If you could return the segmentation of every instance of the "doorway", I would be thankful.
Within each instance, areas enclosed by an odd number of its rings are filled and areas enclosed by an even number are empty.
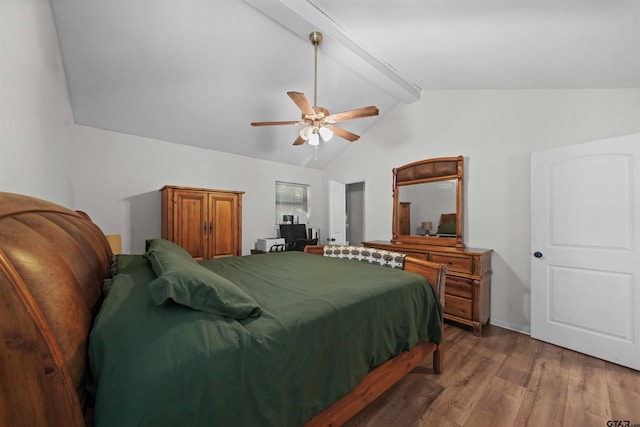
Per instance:
[[[346,222],[345,226],[346,230],[346,240],[350,245],[361,246],[364,239],[364,211],[365,201],[364,197],[365,193],[365,182],[355,182],[357,183],[346,184]]]

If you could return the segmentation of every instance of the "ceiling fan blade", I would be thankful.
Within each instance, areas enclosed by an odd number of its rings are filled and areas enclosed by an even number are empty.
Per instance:
[[[304,122],[296,121],[272,121],[268,122],[252,122],[251,125],[254,126],[263,126],[282,125],[293,125],[304,124]]]
[[[293,145],[295,146],[304,144],[305,140],[301,137],[299,135],[294,142]]]
[[[299,92],[291,91],[286,93],[296,104],[303,114],[312,117],[314,117],[316,113],[304,94]]]
[[[379,114],[379,109],[374,106],[365,107],[356,109],[342,112],[330,115],[325,120],[326,122],[331,123],[343,121],[372,116],[375,116]]]
[[[345,130],[339,127],[335,126],[327,126],[334,134],[340,137],[349,141],[353,142],[357,141],[360,137],[360,136]]]

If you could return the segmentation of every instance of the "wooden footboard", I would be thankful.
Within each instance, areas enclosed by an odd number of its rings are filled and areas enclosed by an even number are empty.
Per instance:
[[[368,373],[355,389],[317,415],[308,422],[304,427],[337,427],[343,424],[377,398],[418,365],[429,355],[433,355],[433,369],[437,374],[443,371],[443,357],[442,344],[421,342],[409,351],[401,353]],[[446,271],[446,265],[430,262],[407,256],[404,262],[404,270],[419,274],[426,278],[434,289],[442,305],[444,305],[444,294]],[[320,255],[324,253],[324,246],[306,246],[304,252]]]

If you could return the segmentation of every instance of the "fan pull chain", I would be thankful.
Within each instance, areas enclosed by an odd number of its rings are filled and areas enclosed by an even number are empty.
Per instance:
[[[314,160],[318,160],[317,154],[318,148],[317,144],[314,148]]]

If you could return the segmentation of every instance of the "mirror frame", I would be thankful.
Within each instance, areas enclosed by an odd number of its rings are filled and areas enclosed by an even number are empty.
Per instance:
[[[449,157],[427,159],[407,164],[393,169],[393,205],[392,228],[392,243],[407,243],[434,246],[447,246],[464,248],[463,237],[464,212],[463,205],[463,156]],[[398,234],[400,228],[399,223],[399,187],[409,185],[441,181],[446,180],[456,180],[456,237],[421,236],[403,235]]]

